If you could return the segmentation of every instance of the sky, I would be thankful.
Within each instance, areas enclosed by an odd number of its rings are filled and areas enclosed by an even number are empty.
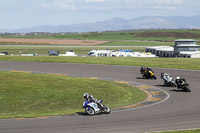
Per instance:
[[[107,19],[116,18],[121,18],[130,19],[145,16],[191,16],[200,15],[200,0],[0,0],[0,29],[13,29],[26,28],[35,26],[46,25],[52,25],[56,26],[61,25],[65,25],[83,23],[91,23],[99,21],[103,21]]]

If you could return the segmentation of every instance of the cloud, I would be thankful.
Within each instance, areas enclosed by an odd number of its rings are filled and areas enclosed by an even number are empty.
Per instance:
[[[53,2],[51,2],[47,3],[47,2],[40,4],[40,7],[47,8],[55,8],[67,10],[76,10],[77,9],[74,4],[74,3],[69,1],[69,2],[55,1]]]
[[[146,12],[151,11],[158,11],[156,10],[165,11],[174,11],[176,10],[181,12],[181,10],[191,9],[194,10],[194,8],[199,11],[198,6],[200,6],[200,0],[138,0],[90,0],[43,0],[43,3],[40,4],[40,7],[45,8],[48,10],[53,10],[51,11],[60,10],[69,10],[79,12],[77,11],[88,12],[96,12],[103,13],[108,12],[112,13],[116,11],[117,12],[128,12],[126,11],[132,12],[136,11],[136,12],[141,10]]]
[[[86,2],[105,2],[107,0],[83,0]]]
[[[163,9],[168,10],[175,10],[179,7],[173,6],[153,6],[150,8],[155,9],[160,9],[158,10],[162,9],[163,11]]]
[[[152,0],[153,3],[161,5],[176,5],[174,4],[179,5],[183,4],[187,1],[184,0]]]
[[[150,9],[161,10],[176,10],[179,11],[177,10],[181,11],[190,9],[189,10],[191,11],[197,9],[198,6],[199,8],[200,4],[200,0],[150,0],[148,3],[148,4],[150,8]]]

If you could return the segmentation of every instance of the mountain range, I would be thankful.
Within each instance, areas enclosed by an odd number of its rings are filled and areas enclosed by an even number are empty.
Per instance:
[[[178,29],[187,28],[192,29],[190,28],[200,29],[200,15],[196,16],[192,16],[188,17],[182,16],[171,16],[167,17],[159,16],[145,16],[131,19],[117,18],[108,19],[104,21],[100,21],[93,23],[83,23],[67,25],[61,25],[57,26],[45,25],[33,27],[18,29],[0,29],[0,32],[20,33],[37,32],[82,32],[103,31],[113,31],[122,30],[143,29],[159,29],[163,28],[170,29]]]

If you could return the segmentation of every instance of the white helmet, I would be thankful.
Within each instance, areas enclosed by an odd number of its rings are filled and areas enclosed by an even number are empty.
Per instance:
[[[178,80],[181,78],[178,76],[175,78]]]
[[[84,93],[83,97],[86,98],[90,97],[89,96],[89,94],[88,93]]]

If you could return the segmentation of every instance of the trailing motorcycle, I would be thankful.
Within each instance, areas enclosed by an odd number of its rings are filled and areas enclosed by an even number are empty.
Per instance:
[[[104,114],[109,114],[111,112],[110,108],[100,103],[104,102],[103,101],[103,100],[99,100],[101,101],[98,101],[99,105],[97,103],[93,102],[84,101],[83,103],[83,107],[85,110],[85,111],[87,114],[93,116],[91,115],[106,113]]]
[[[140,70],[140,72],[144,79],[145,78],[149,79],[152,78],[157,79],[152,69],[148,68],[149,67],[145,68],[142,66]]]
[[[187,82],[183,81],[184,82],[180,85],[178,85],[178,89],[180,89],[180,88],[185,92],[191,92],[189,85]]]

